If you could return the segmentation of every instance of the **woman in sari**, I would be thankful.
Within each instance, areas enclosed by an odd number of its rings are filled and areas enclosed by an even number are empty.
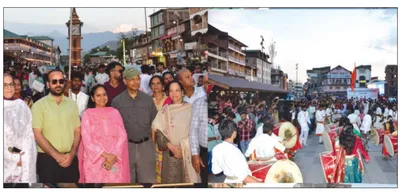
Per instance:
[[[15,91],[14,96],[15,98],[23,100],[28,106],[30,108],[32,107],[33,103],[32,97],[28,96],[26,92],[24,92],[23,87],[23,83],[21,79],[20,78],[16,78],[14,79],[15,87]]]
[[[169,95],[173,102],[172,104],[164,106],[158,113],[152,124],[153,129],[157,130],[157,142],[159,150],[166,149],[163,153],[161,176],[162,183],[196,183],[200,182],[200,178],[193,168],[191,161],[191,154],[189,144],[189,133],[192,105],[183,101],[184,91],[182,84],[177,81],[172,81],[168,86]]]
[[[346,123],[343,128],[342,132],[341,132],[339,137],[340,151],[338,155],[337,182],[338,183],[362,183],[363,165],[359,153],[361,153],[367,163],[369,162],[370,158],[364,147],[360,138],[354,135],[353,129],[353,125],[349,123]]]
[[[170,97],[168,95],[167,88],[170,82],[174,81],[174,79],[175,79],[173,74],[171,74],[173,73],[168,71],[163,74],[163,84],[165,92],[167,96],[167,99],[165,101],[163,106],[167,105],[172,103],[172,101]]]
[[[98,85],[91,88],[90,97],[88,105],[88,109],[84,111],[82,115],[81,136],[81,142],[79,148],[78,155],[80,176],[79,183],[129,183],[130,181],[129,163],[127,134],[120,113],[115,109],[111,107],[106,107],[108,100],[107,94],[104,85]]]
[[[346,125],[350,123],[351,124],[349,119],[346,117],[342,117],[339,121],[339,130],[342,130],[345,124]],[[353,133],[354,135],[359,137],[361,140],[362,136],[362,135],[359,130],[355,129],[353,125]]]
[[[149,85],[153,93],[152,95],[154,103],[157,109],[157,111],[160,111],[164,105],[167,98],[167,97],[164,92],[164,82],[161,76],[155,75],[150,79]],[[161,183],[161,179],[162,159],[162,151],[158,149],[157,145],[156,148],[156,181],[157,183]],[[152,137],[154,142],[157,143],[156,140],[156,130],[152,129]],[[161,149],[164,150],[166,149]]]
[[[32,117],[31,112],[27,105],[20,99],[13,98],[15,90],[15,84],[11,75],[5,73],[4,78],[4,91],[3,89],[4,97],[4,141],[3,149],[4,157],[4,176],[3,183],[34,183],[37,181],[36,176],[36,168],[37,150],[35,140],[32,129]]]

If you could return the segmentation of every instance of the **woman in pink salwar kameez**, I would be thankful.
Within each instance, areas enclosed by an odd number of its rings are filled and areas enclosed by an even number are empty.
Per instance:
[[[106,91],[103,85],[98,85],[93,87],[90,93],[90,98],[87,111],[83,111],[81,127],[81,142],[79,148],[78,155],[80,176],[79,183],[130,183],[129,159],[128,152],[127,134],[120,113],[115,109],[111,107],[106,107],[108,99]]]

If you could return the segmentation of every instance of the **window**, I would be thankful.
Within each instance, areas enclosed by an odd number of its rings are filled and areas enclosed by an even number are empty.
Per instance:
[[[329,87],[332,91],[333,87],[332,86]]]
[[[163,12],[161,12],[158,16],[158,23],[156,24],[163,23]]]
[[[164,25],[161,25],[159,28],[159,35],[164,35]]]
[[[359,73],[365,73],[365,69],[359,69]]]

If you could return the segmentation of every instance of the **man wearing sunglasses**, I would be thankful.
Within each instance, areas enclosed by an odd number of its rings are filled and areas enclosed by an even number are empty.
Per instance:
[[[51,70],[48,75],[47,87],[49,88],[50,93],[45,97],[36,102],[32,107],[32,125],[35,138],[38,145],[37,168],[37,172],[40,183],[78,182],[79,178],[78,161],[76,154],[80,140],[80,123],[78,106],[74,101],[67,97],[63,96],[66,81],[62,70]]]
[[[123,83],[122,78],[122,74],[124,70],[124,67],[118,62],[112,62],[108,64],[108,65],[105,72],[109,75],[110,80],[108,82],[104,83],[105,88],[107,92],[108,97],[108,101],[107,105],[110,106],[113,99],[122,92],[126,89],[126,85]]]

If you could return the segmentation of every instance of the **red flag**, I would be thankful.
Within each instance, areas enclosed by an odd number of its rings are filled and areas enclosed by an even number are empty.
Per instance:
[[[356,77],[357,77],[356,74],[356,65],[354,65],[354,67],[351,77],[351,85],[350,86],[353,92],[354,92]]]

